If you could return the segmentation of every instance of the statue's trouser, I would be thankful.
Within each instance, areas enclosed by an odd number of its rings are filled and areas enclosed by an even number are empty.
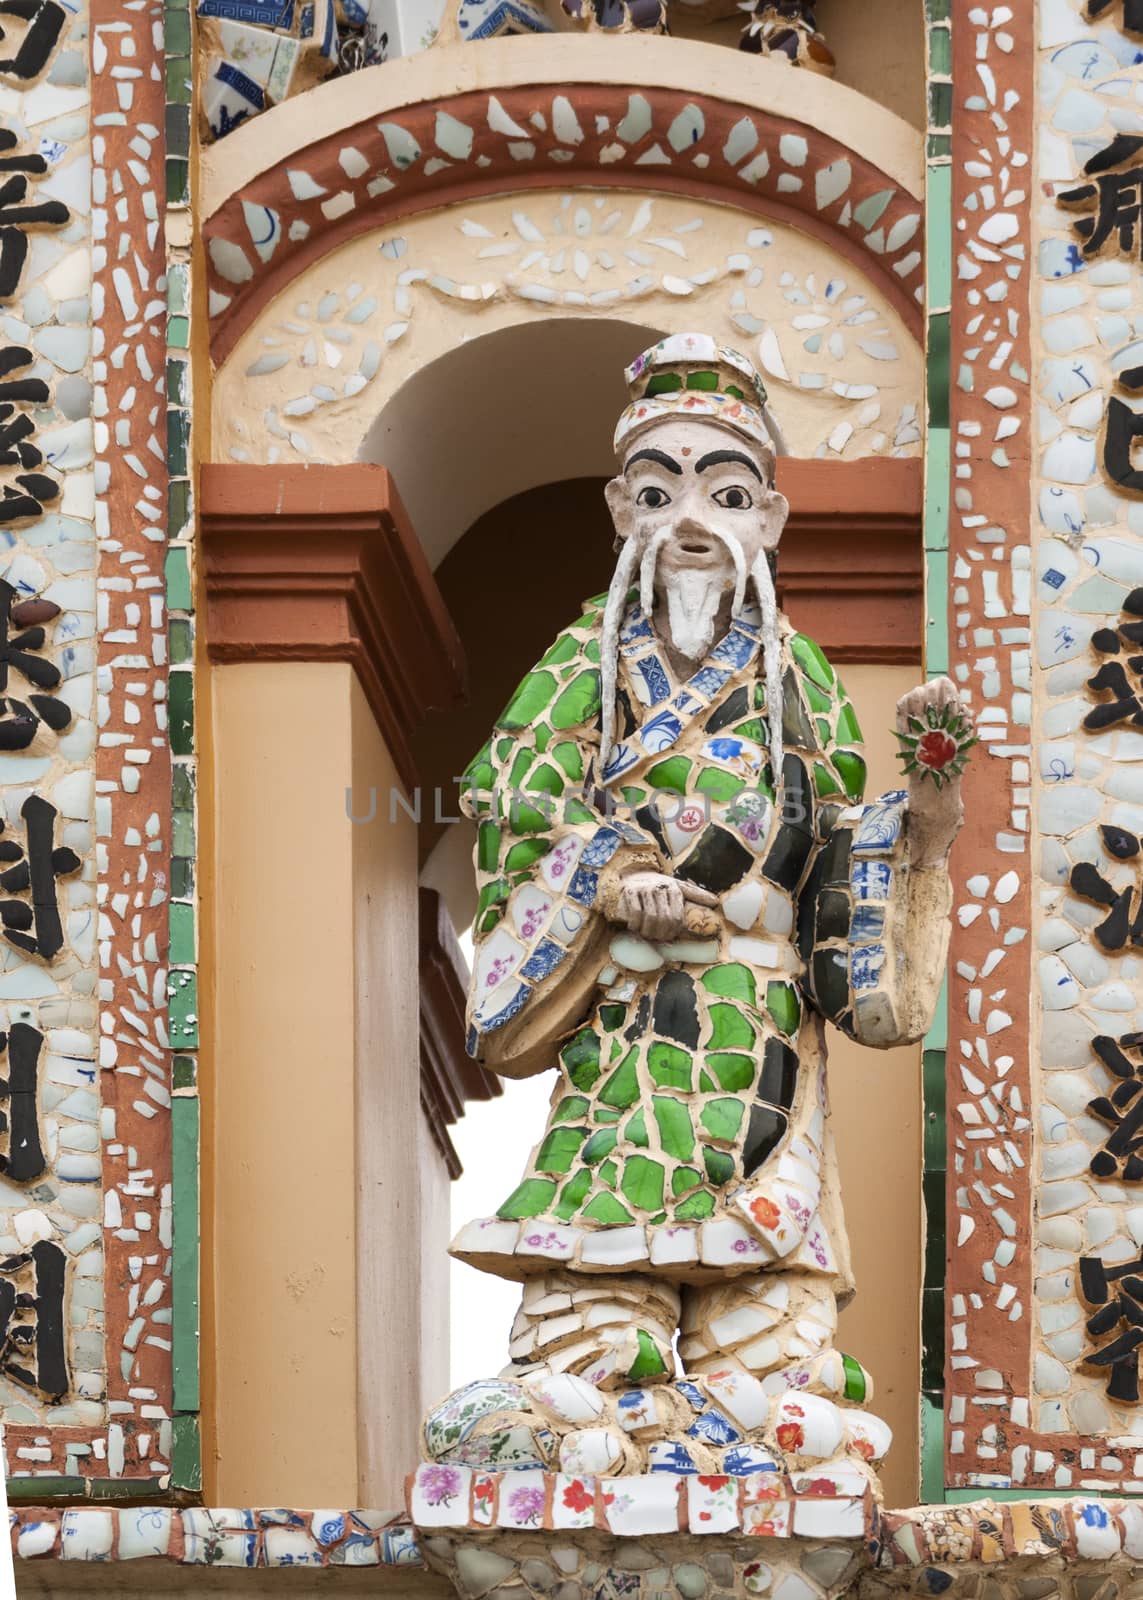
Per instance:
[[[737,1368],[760,1378],[795,1366],[803,1370],[798,1387],[837,1399],[858,1400],[854,1385],[861,1368],[832,1348],[837,1326],[836,1298],[829,1282],[818,1275],[798,1272],[759,1272],[705,1285],[676,1287],[639,1274],[589,1276],[555,1270],[528,1281],[509,1350],[520,1371],[535,1368],[584,1375],[605,1389],[675,1376],[674,1335],[680,1329],[679,1356],[687,1375]]]

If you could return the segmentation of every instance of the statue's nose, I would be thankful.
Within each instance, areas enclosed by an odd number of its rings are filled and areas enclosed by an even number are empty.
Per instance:
[[[685,515],[676,523],[675,538],[679,549],[689,554],[711,554],[717,546],[717,540],[702,520],[692,515]]]

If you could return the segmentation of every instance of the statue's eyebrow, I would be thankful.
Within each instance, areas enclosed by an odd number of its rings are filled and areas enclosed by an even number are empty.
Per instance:
[[[701,473],[708,467],[724,464],[737,464],[746,467],[760,482],[764,482],[762,474],[755,463],[745,454],[731,450],[719,450],[707,454],[698,460],[695,466],[695,473]]]
[[[626,462],[623,469],[625,474],[638,461],[645,460],[661,466],[675,475],[681,475],[683,470],[680,464],[663,452],[653,449],[646,449],[634,453]]]

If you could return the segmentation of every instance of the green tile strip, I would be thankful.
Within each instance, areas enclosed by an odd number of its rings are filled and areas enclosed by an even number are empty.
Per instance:
[[[926,146],[926,411],[925,486],[923,533],[925,557],[925,670],[929,678],[949,670],[949,507],[951,487],[950,394],[950,312],[953,258],[951,136],[952,105],[950,0],[926,0],[928,120]],[[926,1505],[946,1501],[944,1388],[947,1137],[945,1109],[947,1022],[946,984],[923,1051],[923,1153],[924,1245],[921,1320],[921,1500]]]
[[[199,1044],[197,952],[194,628],[194,533],[191,424],[190,301],[192,42],[191,0],[163,0],[166,89],[166,198],[169,239],[186,241],[169,245],[167,271],[167,553],[165,565],[169,652],[169,733],[172,755],[172,836],[168,1023],[173,1059],[172,1141],[173,1147],[172,1361],[173,1365],[172,1488],[183,1491],[201,1490],[199,1241],[200,1237],[200,1124],[196,1054]]]

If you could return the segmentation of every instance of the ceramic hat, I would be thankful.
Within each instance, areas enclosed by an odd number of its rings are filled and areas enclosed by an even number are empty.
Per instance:
[[[749,358],[703,334],[681,333],[669,336],[639,355],[624,373],[632,400],[618,420],[613,443],[618,453],[636,432],[671,415],[714,419],[774,453],[775,441],[765,413],[767,394],[759,375]]]

